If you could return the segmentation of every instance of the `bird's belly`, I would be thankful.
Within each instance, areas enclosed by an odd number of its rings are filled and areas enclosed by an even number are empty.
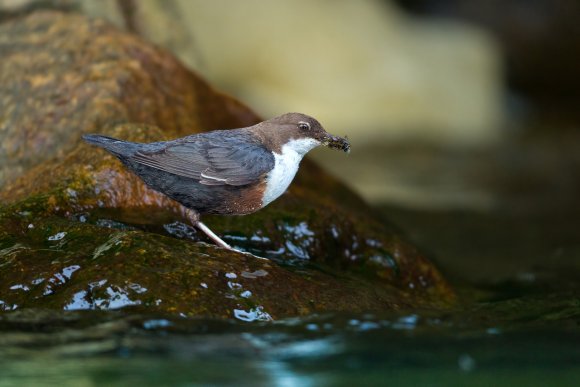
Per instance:
[[[194,184],[187,192],[176,195],[175,199],[182,204],[203,214],[236,215],[243,215],[252,213],[262,208],[262,201],[265,185],[263,184],[255,184],[242,187],[236,186],[205,186],[201,184]]]

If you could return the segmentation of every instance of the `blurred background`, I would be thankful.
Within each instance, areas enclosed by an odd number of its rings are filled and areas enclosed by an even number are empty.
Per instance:
[[[320,148],[311,156],[382,211],[387,219],[400,226],[415,242],[425,247],[448,273],[472,281],[536,279],[552,269],[575,264],[580,251],[577,227],[580,159],[580,75],[580,3],[575,0],[356,0],[243,0],[124,0],[83,1],[79,0],[0,0],[1,19],[15,17],[34,8],[56,8],[103,17],[168,49],[218,88],[241,99],[266,118],[290,111],[300,111],[318,118],[330,132],[350,137],[353,149],[349,157]]]

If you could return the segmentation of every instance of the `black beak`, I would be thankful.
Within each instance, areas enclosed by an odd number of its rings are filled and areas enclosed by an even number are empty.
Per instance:
[[[330,134],[327,134],[322,142],[323,144],[324,145],[332,149],[341,150],[347,153],[350,153],[350,144],[348,140],[348,139],[337,136],[334,136]]]

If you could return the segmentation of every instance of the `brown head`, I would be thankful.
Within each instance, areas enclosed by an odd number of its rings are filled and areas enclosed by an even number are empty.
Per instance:
[[[347,139],[329,134],[316,119],[304,114],[298,113],[288,113],[262,122],[249,128],[261,138],[264,144],[277,153],[280,153],[282,146],[294,140],[300,140],[309,146],[309,150],[319,145],[323,145],[333,149],[337,149],[346,152],[350,152],[350,145]]]

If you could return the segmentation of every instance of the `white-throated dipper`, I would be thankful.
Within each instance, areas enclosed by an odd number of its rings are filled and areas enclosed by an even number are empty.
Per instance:
[[[102,147],[113,154],[127,167],[153,189],[182,204],[193,225],[201,230],[219,245],[228,248],[232,248],[200,221],[200,214],[243,215],[254,212],[266,206],[285,192],[297,172],[300,162],[307,152],[320,145],[349,152],[350,144],[346,139],[328,134],[316,119],[300,113],[288,113],[249,127],[227,130],[218,130],[192,135],[169,141],[149,143],[135,143],[95,134],[84,135],[83,139],[89,143]]]

